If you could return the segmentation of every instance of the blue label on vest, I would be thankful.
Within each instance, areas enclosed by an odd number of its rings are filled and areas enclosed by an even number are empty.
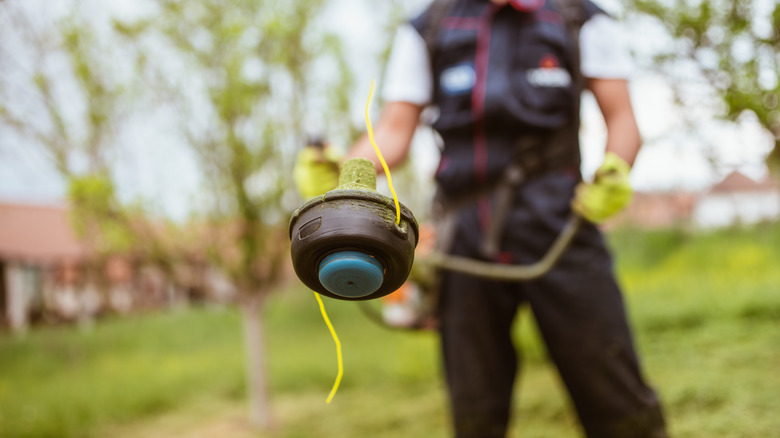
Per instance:
[[[446,94],[452,95],[470,92],[474,85],[476,80],[476,74],[473,64],[458,64],[443,71],[440,76],[440,82],[442,91]]]

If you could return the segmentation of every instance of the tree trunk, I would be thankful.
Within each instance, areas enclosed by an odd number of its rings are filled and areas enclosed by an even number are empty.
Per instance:
[[[266,375],[264,331],[261,313],[264,302],[264,296],[259,293],[244,293],[240,302],[243,320],[247,375],[247,389],[249,416],[250,423],[255,429],[269,430],[272,424],[271,418]]]
[[[780,179],[780,128],[771,129],[770,126],[770,132],[774,133],[775,139],[774,146],[767,157],[766,162],[768,166],[771,176],[776,180]]]

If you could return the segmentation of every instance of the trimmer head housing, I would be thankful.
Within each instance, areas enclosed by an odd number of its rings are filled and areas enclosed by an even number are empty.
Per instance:
[[[343,169],[339,187],[307,202],[294,212],[290,222],[291,255],[295,272],[301,281],[309,288],[323,295],[342,300],[366,300],[378,298],[393,292],[402,286],[409,274],[414,260],[414,251],[418,238],[418,225],[411,211],[401,204],[401,223],[396,225],[396,214],[394,200],[375,191],[375,172],[373,178],[373,187],[369,184],[363,190],[360,184],[350,184],[349,166],[354,159],[344,164],[347,180]],[[373,165],[365,159],[361,166],[368,166],[373,172]]]

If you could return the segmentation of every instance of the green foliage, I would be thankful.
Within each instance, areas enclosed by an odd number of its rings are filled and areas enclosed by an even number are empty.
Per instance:
[[[112,26],[115,32],[127,38],[133,39],[141,36],[143,32],[147,31],[149,24],[149,20],[140,20],[132,23],[124,22],[123,21],[114,19],[112,22]]]
[[[129,226],[125,213],[117,203],[114,185],[110,178],[103,174],[90,174],[83,176],[70,178],[68,188],[68,199],[71,206],[71,222],[79,236],[90,242],[94,250],[101,254],[126,252],[133,248],[138,237]]]
[[[675,81],[684,83],[683,76],[690,71],[680,67],[695,65],[702,78],[725,105],[721,116],[735,121],[745,110],[754,113],[762,126],[776,136],[775,146],[767,159],[773,170],[780,166],[780,71],[780,6],[774,5],[773,9],[767,8],[771,2],[759,0],[738,0],[734,1],[706,0],[668,2],[657,0],[631,0],[628,4],[631,11],[655,19],[676,42],[673,46],[659,53],[656,59],[656,67]]]
[[[60,32],[58,49],[65,53],[71,69],[72,77],[80,98],[86,107],[83,119],[77,121],[87,134],[83,139],[71,136],[65,139],[69,144],[60,147],[60,154],[57,158],[61,168],[66,175],[75,173],[68,165],[68,157],[80,152],[88,159],[88,172],[107,172],[109,167],[107,158],[114,147],[114,119],[123,113],[123,100],[129,98],[118,81],[117,75],[113,74],[105,53],[107,47],[101,44],[93,28],[83,17],[73,16],[58,22]],[[72,131],[65,123],[67,112],[72,110],[62,101],[57,107],[51,106],[51,117],[64,125],[58,131],[67,132]],[[38,77],[41,81],[36,81],[43,96],[51,96],[51,83],[57,82],[62,87],[63,78],[39,73]]]
[[[76,177],[71,180],[68,190],[68,196],[71,202],[77,205],[82,206],[99,214],[109,215],[114,208],[113,204],[115,201],[115,190],[113,184],[109,178],[103,175],[88,175],[81,177]]]
[[[316,72],[315,63],[330,59],[340,70],[346,67],[339,40],[316,27],[314,22],[324,3],[318,0],[291,2],[276,0],[194,1],[156,0],[160,14],[136,23],[115,22],[114,27],[135,45],[168,43],[172,52],[164,54],[182,63],[187,71],[187,87],[173,79],[166,84],[182,117],[181,128],[199,156],[202,170],[210,178],[207,193],[211,195],[211,203],[203,208],[218,236],[208,250],[212,261],[231,276],[243,291],[262,291],[276,281],[280,260],[286,252],[284,224],[294,206],[286,195],[292,186],[290,175],[294,153],[305,143],[306,121],[312,114],[311,102],[321,98],[316,87],[330,79]],[[350,84],[339,77],[333,94],[325,96],[343,98]],[[349,107],[339,100],[335,110],[327,116],[335,118],[344,117]],[[146,70],[154,70],[165,62],[147,59],[141,66]],[[228,239],[237,242],[238,252],[226,251],[225,243]]]

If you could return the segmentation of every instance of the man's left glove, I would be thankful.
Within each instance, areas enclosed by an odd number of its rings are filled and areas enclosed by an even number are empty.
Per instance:
[[[593,183],[581,183],[576,187],[574,198],[571,205],[573,210],[589,221],[595,223],[602,223],[627,207],[631,200],[633,192],[629,182],[630,165],[613,152],[607,152],[603,163],[596,172]]]
[[[338,186],[339,172],[339,162],[338,155],[334,153],[326,147],[316,146],[306,146],[298,155],[293,171],[293,178],[299,193],[305,201],[334,189]]]

